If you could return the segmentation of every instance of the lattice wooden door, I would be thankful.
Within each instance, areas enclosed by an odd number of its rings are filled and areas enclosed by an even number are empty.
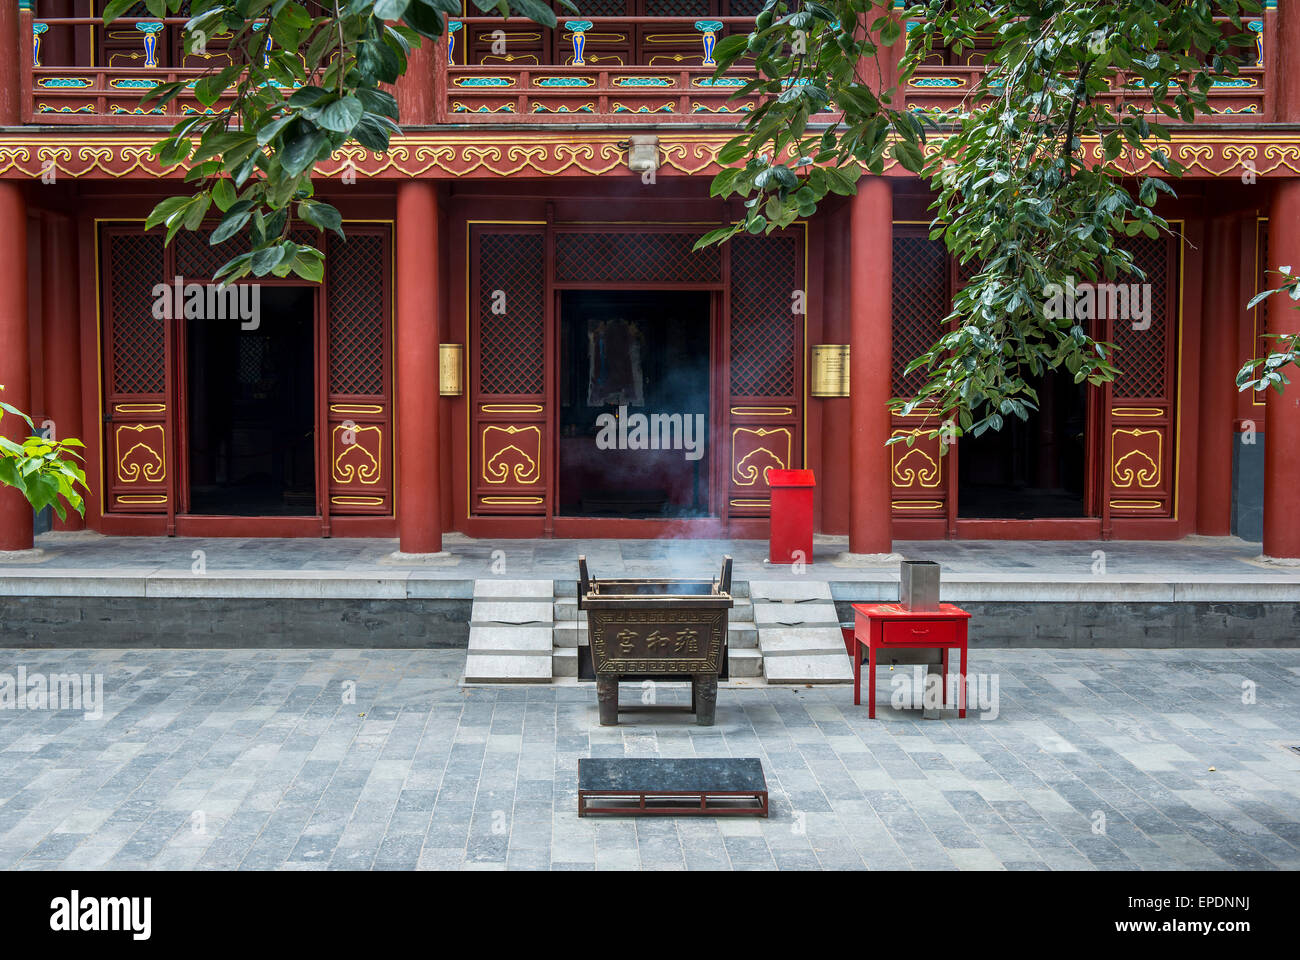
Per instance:
[[[155,314],[154,286],[168,282],[162,235],[145,235],[135,228],[105,228],[101,235],[101,266],[103,311],[104,453],[104,511],[157,514],[174,513],[173,412],[170,398],[171,338],[169,321]]]
[[[904,374],[909,362],[929,348],[943,332],[943,323],[950,310],[955,283],[951,261],[942,242],[930,240],[923,225],[901,224],[894,227],[892,302],[892,380],[894,397],[913,397],[925,379],[921,373]],[[912,447],[899,442],[889,448],[893,519],[926,519],[946,522],[951,481],[951,459],[942,453],[940,438],[928,438],[924,435],[942,424],[943,417],[933,412],[891,418],[891,437],[912,437]]]
[[[806,307],[804,236],[800,228],[765,237],[741,236],[730,241],[729,391],[727,408],[728,474],[726,485],[729,515],[739,517],[762,517],[770,514],[769,470],[801,467],[803,460],[802,418],[804,334]]]
[[[328,457],[329,512],[335,515],[389,515],[393,513],[392,413],[390,343],[392,311],[390,302],[391,240],[388,226],[345,224],[346,240],[330,237],[326,273],[326,453]]]
[[[1118,349],[1116,363],[1122,372],[1110,388],[1109,434],[1105,439],[1105,491],[1111,517],[1172,517],[1175,486],[1176,422],[1179,269],[1177,255],[1178,238],[1148,238],[1140,236],[1127,241],[1137,264],[1145,271],[1150,287],[1150,325],[1145,327],[1145,318],[1112,318],[1110,339]],[[1115,278],[1117,283],[1139,283],[1137,276],[1126,275]]]
[[[539,515],[545,513],[549,484],[546,452],[549,448],[546,391],[545,235],[543,227],[476,227],[471,241],[470,394],[472,415],[470,471],[471,510],[478,514]]]
[[[183,505],[176,501],[178,387],[171,374],[179,321],[155,316],[154,286],[178,276],[190,283],[208,283],[216,269],[237,252],[233,243],[209,247],[206,233],[182,232],[166,250],[160,233],[144,234],[135,226],[109,226],[102,230],[104,409],[105,510],[109,512],[174,513]],[[328,315],[322,337],[326,360],[318,376],[317,398],[323,388],[325,440],[318,448],[328,457],[327,480],[330,513],[337,515],[391,515],[393,508],[390,341],[391,323],[391,240],[387,225],[348,223],[346,240],[330,239],[326,252],[326,299]],[[298,242],[322,242],[318,234],[294,233]]]

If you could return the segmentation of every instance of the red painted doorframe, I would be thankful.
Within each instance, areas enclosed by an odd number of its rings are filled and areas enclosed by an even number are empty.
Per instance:
[[[190,513],[189,440],[188,408],[191,400],[188,379],[188,348],[184,318],[172,318],[170,342],[174,344],[170,366],[175,385],[176,424],[174,432],[176,453],[175,488],[171,499],[179,506],[171,531],[180,536],[329,537],[330,532],[326,414],[328,363],[325,346],[326,283],[310,284],[296,278],[262,277],[255,281],[262,286],[312,289],[312,311],[314,463],[317,508],[314,515],[282,517],[255,517],[236,515]],[[209,280],[183,277],[181,283],[205,283]]]
[[[595,284],[570,283],[554,284],[548,332],[548,366],[553,372],[548,397],[554,414],[547,475],[551,480],[547,504],[548,535],[565,538],[614,538],[718,537],[726,535],[726,494],[721,482],[722,473],[720,462],[727,445],[716,441],[725,435],[725,411],[719,384],[724,374],[720,360],[722,345],[725,341],[726,316],[720,308],[725,289],[716,284],[682,284],[675,288],[709,290],[709,387],[708,516],[668,519],[558,516],[555,512],[559,484],[558,373],[561,363],[559,330],[562,323],[561,298],[563,290],[584,290],[645,292],[652,295],[655,291],[637,283],[615,282]]]
[[[587,527],[592,521],[554,516],[551,504],[552,474],[545,474],[532,491],[496,490],[500,493],[528,492],[547,498],[535,513],[475,510],[474,505],[484,491],[476,485],[475,458],[479,456],[481,408],[485,399],[493,405],[523,403],[524,395],[480,395],[481,360],[479,247],[481,235],[531,233],[543,236],[543,262],[551,262],[555,244],[546,237],[562,234],[696,234],[713,223],[690,217],[672,221],[559,219],[552,217],[547,202],[534,198],[527,206],[453,206],[451,236],[465,245],[452,244],[449,297],[454,317],[464,303],[464,319],[451,321],[451,340],[464,342],[468,380],[465,393],[448,404],[454,431],[446,453],[453,458],[469,457],[469,469],[456,472],[452,479],[455,508],[451,526],[475,537],[528,538],[569,535],[574,520]],[[721,357],[728,356],[726,321],[730,288],[729,247],[722,246],[722,275],[710,280],[607,281],[579,279],[554,280],[550,265],[544,267],[546,274],[541,309],[548,316],[544,336],[551,337],[557,289],[695,289],[719,291],[714,306],[720,321],[714,324],[716,356],[713,385],[715,422],[725,416],[730,389]],[[766,518],[728,516],[726,496],[715,502],[716,517],[673,520],[602,519],[606,532],[588,535],[613,537],[730,536],[764,538],[767,534]],[[554,405],[553,375],[555,350],[548,340],[545,352],[549,372],[543,390],[528,402]],[[715,444],[714,490],[724,483],[727,451],[724,444]],[[802,382],[804,359],[794,358],[800,390],[793,409],[800,411],[798,436],[802,437],[804,397]],[[555,469],[555,438],[544,441],[543,468]],[[799,245],[799,277],[805,275],[807,249]],[[554,207],[572,213],[558,197]],[[802,441],[793,451],[802,460]],[[554,421],[548,410],[544,415],[548,424]]]
[[[1040,539],[1075,540],[1120,538],[1171,539],[1191,533],[1188,510],[1195,493],[1187,469],[1175,472],[1173,481],[1183,506],[1168,518],[1117,517],[1111,520],[1106,478],[1110,463],[1106,440],[1112,429],[1113,388],[1108,385],[1089,390],[1086,446],[1085,508],[1090,515],[1082,518],[1043,518],[1030,520],[958,518],[958,494],[960,459],[956,445],[941,460],[948,484],[943,535],[950,539]],[[1175,378],[1188,356],[1195,357],[1195,346],[1191,338],[1199,323],[1199,304],[1184,300],[1182,293],[1187,273],[1195,273],[1194,252],[1181,237],[1187,221],[1178,217],[1179,234],[1170,242],[1168,291],[1171,338],[1166,362],[1168,375]],[[937,539],[938,524],[895,514],[892,526],[894,539]],[[1194,410],[1184,396],[1182,404],[1175,399],[1172,420],[1179,446],[1194,427]],[[915,221],[895,220],[894,239],[924,235]],[[961,282],[958,270],[949,258],[948,281],[954,294]],[[1194,397],[1196,386],[1193,377],[1184,382],[1184,393]],[[1110,323],[1097,334],[1101,341],[1113,339]],[[1189,263],[1180,263],[1184,252]],[[895,283],[899,279],[895,264]]]
[[[82,351],[82,380],[95,388],[83,390],[83,423],[99,425],[99,429],[84,428],[88,478],[101,477],[87,498],[87,525],[107,535],[167,535],[225,537],[318,537],[334,535],[382,537],[395,535],[394,515],[354,513],[345,516],[331,511],[329,388],[330,268],[315,293],[313,350],[316,382],[314,402],[317,493],[317,514],[303,517],[194,516],[183,513],[181,495],[188,501],[188,458],[180,456],[187,448],[183,434],[188,429],[184,415],[188,400],[181,349],[180,319],[165,323],[164,393],[147,399],[165,407],[165,444],[172,467],[166,479],[167,509],[154,513],[113,512],[107,509],[112,500],[108,458],[112,454],[103,417],[110,413],[109,397],[112,386],[112,321],[114,305],[106,291],[110,282],[107,238],[115,234],[142,235],[143,218],[120,215],[94,216],[114,212],[111,206],[101,211],[91,208],[78,218],[82,272],[95,281],[81,284],[82,339],[96,348]],[[392,270],[387,221],[344,218],[351,234],[384,237],[384,289],[381,310],[386,339],[391,325],[390,293]],[[177,273],[174,246],[166,248],[161,269],[170,284]],[[266,277],[257,282],[271,286],[310,287],[300,279]],[[392,379],[385,349],[383,403],[387,410],[391,404]],[[210,277],[187,281],[207,283]],[[391,429],[391,418],[382,420]]]

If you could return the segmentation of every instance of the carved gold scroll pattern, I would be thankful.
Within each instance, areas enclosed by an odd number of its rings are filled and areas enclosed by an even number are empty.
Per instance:
[[[166,450],[164,425],[160,423],[138,423],[134,424],[116,424],[114,432],[116,451],[116,467],[117,481],[122,484],[156,484],[166,480]]]
[[[1163,465],[1163,434],[1161,430],[1136,428],[1116,428],[1112,434],[1112,485],[1116,490],[1137,489],[1153,489],[1161,486]]]
[[[358,483],[369,485],[378,484],[383,478],[382,456],[383,446],[383,432],[381,426],[376,424],[357,424],[350,421],[333,425],[331,432],[331,468],[333,481],[341,484]]]
[[[732,435],[733,465],[731,478],[736,486],[749,487],[760,484],[767,486],[767,473],[772,469],[787,469],[791,463],[792,433],[788,427],[734,427]]]
[[[507,484],[530,485],[538,483],[542,477],[540,468],[542,440],[541,428],[537,425],[518,426],[514,425],[485,424],[481,430],[481,453],[482,479],[488,484]]]

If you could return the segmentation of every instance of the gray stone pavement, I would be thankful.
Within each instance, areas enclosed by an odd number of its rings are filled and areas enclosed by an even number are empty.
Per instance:
[[[1285,747],[1300,742],[1300,650],[980,650],[970,670],[998,680],[997,713],[924,722],[917,711],[892,709],[890,671],[880,671],[878,720],[870,721],[847,688],[725,688],[719,698],[716,727],[697,727],[686,712],[626,713],[619,728],[600,728],[591,685],[460,687],[462,651],[246,650],[0,650],[0,704],[5,674],[71,672],[103,675],[105,703],[98,721],[75,711],[0,709],[0,868],[477,869],[1293,869],[1300,868],[1300,756]],[[771,819],[579,819],[576,815],[576,762],[581,756],[760,756],[772,795]],[[658,703],[686,703],[684,686],[657,689]]]

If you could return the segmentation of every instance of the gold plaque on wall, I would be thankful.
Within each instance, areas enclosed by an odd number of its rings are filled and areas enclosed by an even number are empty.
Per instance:
[[[463,392],[463,346],[459,344],[440,344],[439,358],[440,362],[439,372],[440,394],[444,396],[460,396]]]
[[[849,377],[849,345],[839,344],[825,344],[811,346],[811,358],[810,395],[814,397],[845,397],[849,395],[850,382]]]

